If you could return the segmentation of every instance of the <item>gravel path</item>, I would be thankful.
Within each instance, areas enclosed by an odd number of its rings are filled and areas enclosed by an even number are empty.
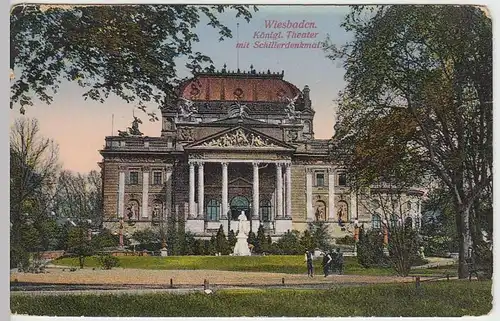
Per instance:
[[[17,281],[23,283],[68,284],[107,285],[170,285],[170,278],[175,286],[191,287],[203,286],[204,280],[208,281],[210,285],[218,286],[271,285],[282,285],[283,279],[286,285],[326,284],[361,283],[365,284],[410,282],[414,279],[410,277],[343,275],[332,275],[325,278],[321,275],[310,278],[305,275],[278,273],[201,270],[156,270],[115,268],[111,270],[89,269],[79,269],[73,272],[59,268],[48,268],[46,273],[38,274],[14,272],[10,274],[10,282]],[[421,277],[422,282],[427,278]]]

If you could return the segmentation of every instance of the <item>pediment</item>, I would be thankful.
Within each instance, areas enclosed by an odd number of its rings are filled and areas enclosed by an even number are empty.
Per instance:
[[[184,149],[230,149],[253,149],[257,150],[261,149],[266,150],[266,149],[287,151],[294,151],[295,147],[257,131],[243,126],[238,126],[238,127],[227,129],[198,141],[192,143],[185,146]]]
[[[235,179],[228,182],[229,186],[236,187],[248,187],[252,186],[252,182],[249,181],[241,177],[239,177]]]

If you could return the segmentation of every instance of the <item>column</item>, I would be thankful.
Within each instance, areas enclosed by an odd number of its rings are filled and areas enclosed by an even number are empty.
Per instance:
[[[221,219],[225,219],[227,218],[228,206],[228,164],[227,162],[223,162],[222,164],[221,162],[222,168],[222,215]]]
[[[125,173],[122,169],[119,173],[119,178],[118,197],[118,218],[122,219],[124,216],[124,200],[125,180]]]
[[[259,216],[259,170],[258,166],[259,164],[255,162],[254,164],[253,162],[253,218],[258,218]]]
[[[328,180],[329,196],[328,200],[329,204],[329,210],[328,220],[333,221],[335,220],[335,172],[333,168],[329,168],[328,171]]]
[[[144,169],[143,167],[143,176],[142,203],[142,218],[148,218],[148,200],[149,180],[149,168],[145,167]]]
[[[195,166],[193,162],[189,163],[189,218],[192,218],[191,219],[195,217],[195,170]]]
[[[204,219],[204,165],[201,161],[198,164],[198,219]]]
[[[312,170],[310,169],[306,169],[306,198],[307,216],[307,220],[312,221],[314,221],[314,217],[312,199]]]
[[[165,211],[163,219],[164,218],[169,217],[170,214],[172,210],[172,167],[168,166],[166,170],[165,181],[165,189],[166,193],[165,198]]]
[[[287,218],[291,218],[292,214],[292,195],[291,174],[291,164],[287,162],[286,167],[286,211],[285,215]]]
[[[277,210],[276,217],[278,218],[282,218],[283,216],[283,181],[282,168],[282,164],[278,163],[276,165],[277,173],[276,171],[277,180],[276,185],[277,183],[277,189],[276,193],[277,197]]]

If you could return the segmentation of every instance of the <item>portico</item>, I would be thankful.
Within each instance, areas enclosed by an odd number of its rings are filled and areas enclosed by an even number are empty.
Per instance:
[[[292,206],[291,189],[291,160],[280,160],[258,159],[249,160],[233,159],[201,159],[193,158],[188,161],[189,167],[189,215],[187,225],[192,227],[200,233],[203,220],[204,231],[216,229],[222,224],[225,230],[227,225],[231,229],[237,222],[238,211],[244,211],[255,232],[261,223],[270,230],[276,230],[276,220],[291,220],[292,215],[291,210]],[[210,191],[205,192],[207,180],[205,173],[210,170]],[[261,185],[264,173],[266,186]],[[252,173],[250,182],[245,179]],[[194,177],[196,172],[199,177]],[[213,191],[218,188],[217,192]]]

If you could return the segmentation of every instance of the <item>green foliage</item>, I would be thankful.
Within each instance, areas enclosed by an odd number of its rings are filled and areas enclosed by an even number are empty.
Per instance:
[[[270,247],[268,243],[263,225],[260,225],[258,229],[253,251],[256,253],[261,254],[259,253],[269,252]]]
[[[119,266],[119,260],[117,257],[107,254],[109,255],[100,255],[98,258],[99,263],[102,268],[106,270],[109,270],[115,267]]]
[[[95,248],[101,249],[108,248],[114,248],[118,247],[119,243],[119,236],[117,235],[113,235],[109,229],[103,229],[96,235],[92,237],[92,242]]]
[[[329,58],[344,61],[347,86],[340,95],[339,110],[335,139],[343,153],[336,153],[350,173],[358,178],[356,182],[367,186],[378,180],[398,182],[398,187],[409,187],[425,183],[425,178],[435,179],[449,191],[452,198],[459,245],[461,279],[467,276],[465,260],[469,246],[475,247],[482,233],[479,229],[492,232],[492,211],[483,209],[492,208],[493,166],[493,94],[492,21],[482,8],[475,6],[436,6],[394,5],[388,6],[354,7],[341,26],[353,34],[353,39],[340,48],[327,41],[326,51]]]
[[[314,251],[315,247],[315,243],[313,238],[308,230],[305,230],[303,234],[300,239],[300,244],[303,252],[307,251],[305,250],[312,251],[310,250]]]
[[[353,245],[355,244],[355,240],[353,236],[349,235],[347,235],[341,238],[336,239],[336,244],[347,245]]]
[[[96,250],[91,241],[88,237],[88,229],[81,227],[77,227],[70,229],[68,234],[67,247],[69,252],[77,256],[79,260],[79,264],[80,268],[84,268],[85,258],[93,255]]]
[[[50,139],[43,137],[40,133],[39,122],[35,119],[20,118],[16,120],[10,129],[9,145],[10,157],[10,196],[10,225],[11,267],[24,266],[28,259],[27,253],[45,250],[54,245],[54,239],[57,234],[55,227],[49,216],[49,206],[55,191],[54,184],[58,169],[58,152],[57,145]]]
[[[223,255],[228,255],[230,251],[228,240],[226,239],[222,224],[221,224],[218,230],[216,237],[216,251],[217,253],[221,253]]]
[[[287,231],[277,242],[275,242],[271,248],[271,252],[274,254],[287,255],[292,255],[303,254],[303,249],[300,243],[300,232],[294,230],[291,231]]]
[[[493,252],[491,248],[489,242],[482,241],[476,246],[475,259],[475,263],[478,275],[478,278],[491,280],[493,272]]]
[[[412,228],[411,225],[399,225],[391,227],[390,231],[388,248],[389,252],[389,257],[393,267],[399,276],[406,276],[410,273],[410,269],[419,259],[418,253],[420,246],[418,231]]]
[[[220,290],[211,295],[196,293],[181,295],[166,293],[132,295],[128,294],[118,295],[109,294],[101,295],[96,294],[63,296],[51,295],[36,296],[20,295],[11,295],[10,308],[13,314],[102,317],[240,317],[319,317],[342,317],[363,316],[394,317],[473,316],[485,315],[492,310],[492,282],[449,282],[424,282],[419,290],[412,284],[395,284],[371,285],[360,287],[342,287],[329,290],[308,290],[286,289],[258,290]]]
[[[206,252],[203,254],[214,255],[217,253],[217,247],[216,249],[217,243],[217,241],[215,236],[213,234],[209,241],[207,250],[203,251]],[[205,247],[207,243],[205,241]]]
[[[138,230],[133,233],[132,238],[141,244],[137,245],[135,250],[141,250],[156,251],[160,249],[161,247],[160,237],[159,233],[149,228],[142,230]]]
[[[252,16],[248,6],[236,5],[217,5],[213,6],[187,5],[134,5],[126,6],[116,5],[94,6],[52,6],[47,10],[43,10],[41,4],[15,5],[11,11],[10,19],[11,27],[11,54],[10,66],[14,71],[15,77],[11,84],[11,102],[20,104],[22,114],[25,106],[32,105],[33,96],[45,103],[50,104],[62,81],[72,81],[87,90],[82,97],[102,102],[112,93],[128,102],[137,102],[141,108],[148,102],[162,105],[173,96],[173,89],[180,81],[177,75],[179,57],[185,58],[185,66],[192,72],[213,69],[212,60],[207,56],[199,52],[193,52],[193,45],[200,40],[195,30],[200,23],[214,28],[221,40],[232,37],[231,30],[220,22],[218,15],[231,10],[248,22]]]
[[[194,236],[191,232],[186,232],[184,235],[185,240],[184,241],[184,249],[182,254],[185,255],[194,255],[198,254],[195,252],[197,251],[196,246],[197,246],[195,237]]]
[[[253,245],[255,247],[257,243],[257,238],[254,232],[252,232],[254,231],[250,232],[248,236],[247,241],[249,245]]]
[[[323,250],[331,248],[331,238],[330,234],[328,230],[328,226],[323,222],[316,222],[312,223],[309,223],[308,227],[313,239],[315,249],[316,248],[323,249]]]
[[[234,247],[237,241],[236,236],[233,230],[231,229],[228,234],[228,244],[231,250],[235,248]]]
[[[364,229],[360,229],[359,236],[359,240],[357,246],[357,257],[358,263],[362,266],[366,268],[381,266],[388,266],[387,258],[384,253],[383,236],[381,232],[376,230],[366,231]]]

